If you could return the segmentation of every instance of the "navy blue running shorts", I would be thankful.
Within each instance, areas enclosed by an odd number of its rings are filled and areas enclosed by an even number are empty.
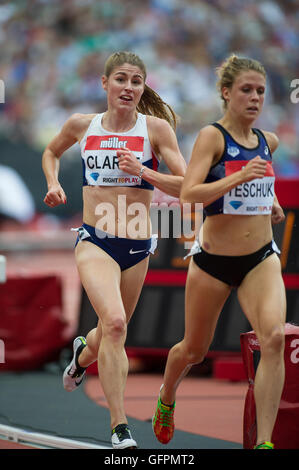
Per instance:
[[[154,234],[150,239],[136,239],[122,238],[110,235],[87,224],[83,223],[81,227],[72,230],[77,231],[78,235],[75,246],[81,241],[88,241],[98,246],[114,259],[119,264],[121,271],[129,268],[135,265],[145,258],[151,253],[154,253],[157,243],[157,238]]]

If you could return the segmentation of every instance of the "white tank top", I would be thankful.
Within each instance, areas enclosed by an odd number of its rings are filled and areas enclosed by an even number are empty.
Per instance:
[[[160,162],[154,153],[149,140],[146,119],[145,115],[138,113],[137,121],[134,127],[124,133],[112,133],[102,128],[102,118],[104,113],[96,115],[92,120],[83,138],[80,143],[83,169],[83,185],[98,186],[131,186],[153,190],[154,186],[138,177],[119,170],[118,165],[118,158],[115,150],[125,147],[129,148],[143,165],[153,170],[157,171]]]

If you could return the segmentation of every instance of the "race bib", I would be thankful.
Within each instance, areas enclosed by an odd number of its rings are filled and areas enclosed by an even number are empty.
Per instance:
[[[89,185],[112,186],[132,186],[140,184],[141,178],[119,170],[118,163],[119,161],[115,151],[125,147],[129,148],[133,152],[137,159],[141,161],[143,157],[143,152],[144,138],[137,136],[116,136],[112,135],[104,136],[91,136],[87,137],[86,145],[84,150],[85,172],[85,177]]]
[[[258,178],[248,182],[246,182],[234,188],[224,195],[223,208],[223,213],[226,214],[252,215],[271,214],[274,198],[274,185],[275,177],[271,161],[267,161],[266,171],[263,178]],[[230,161],[225,163],[225,177],[240,170],[249,162],[247,161]]]

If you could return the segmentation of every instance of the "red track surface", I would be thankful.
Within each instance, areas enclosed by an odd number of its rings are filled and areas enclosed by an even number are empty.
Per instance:
[[[231,382],[208,378],[186,377],[178,389],[175,414],[175,427],[183,431],[242,444],[243,440],[243,409],[247,386],[247,382]],[[127,415],[142,420],[151,420],[162,381],[162,374],[141,374],[129,374],[126,388],[125,401]],[[107,406],[105,398],[97,377],[88,377],[85,386],[86,394],[101,406]]]

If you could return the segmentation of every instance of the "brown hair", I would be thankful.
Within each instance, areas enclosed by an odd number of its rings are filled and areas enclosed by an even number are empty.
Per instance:
[[[263,66],[259,61],[252,59],[244,57],[239,57],[233,53],[218,67],[215,69],[219,79],[217,83],[217,87],[220,94],[221,98],[224,102],[224,108],[226,108],[227,104],[222,94],[223,87],[231,88],[236,78],[241,72],[253,70],[261,74],[266,78],[266,72]]]
[[[151,88],[145,83],[145,88],[136,110],[141,113],[158,117],[167,121],[175,131],[177,123],[177,117],[171,106],[164,102],[160,96]],[[120,51],[109,56],[105,64],[104,71],[105,76],[107,77],[111,74],[115,67],[122,65],[125,63],[139,67],[144,76],[144,83],[146,80],[146,68],[143,62],[139,57],[139,56],[131,52],[124,51]]]

